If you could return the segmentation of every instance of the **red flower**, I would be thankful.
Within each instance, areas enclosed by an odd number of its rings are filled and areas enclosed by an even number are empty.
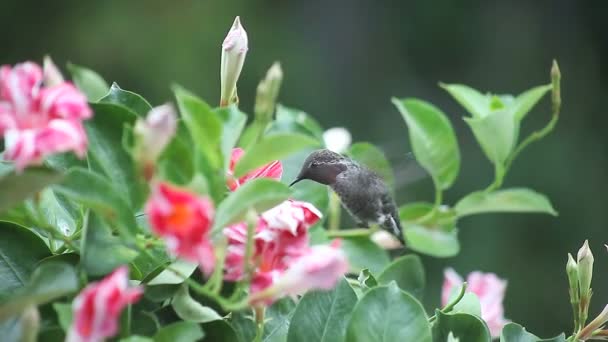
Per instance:
[[[99,282],[90,283],[73,301],[73,311],[74,321],[68,333],[67,342],[91,342],[102,341],[106,338],[114,336],[117,332],[118,328],[118,322],[121,311],[126,306],[137,301],[143,293],[143,289],[139,287],[128,288],[128,267],[122,266]]]
[[[145,209],[154,232],[165,239],[169,250],[173,254],[187,260],[199,263],[204,273],[208,274],[213,270],[215,259],[212,246],[208,236],[211,228],[214,212],[213,204],[208,198],[198,197],[192,193],[165,183],[160,183],[155,186],[152,194],[147,203]]]
[[[234,148],[232,151],[227,180],[227,184],[231,191],[235,191],[239,187],[248,181],[257,178],[270,178],[280,180],[282,175],[283,169],[280,161],[276,160],[265,165],[259,168],[249,172],[245,175],[237,179],[233,177],[235,165],[241,159],[244,154],[244,150],[240,148]]]
[[[5,159],[14,161],[17,169],[21,170],[29,165],[40,164],[45,156],[66,151],[74,151],[80,159],[85,155],[87,148],[87,137],[81,121],[92,117],[92,112],[87,103],[86,97],[69,82],[61,82],[52,86],[44,85],[42,71],[36,63],[26,62],[12,67],[5,65],[0,68],[0,135],[4,136],[6,150],[4,155]]]

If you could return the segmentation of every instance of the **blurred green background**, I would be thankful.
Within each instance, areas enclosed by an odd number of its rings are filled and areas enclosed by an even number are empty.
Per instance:
[[[250,49],[238,89],[244,111],[251,112],[256,84],[274,60],[280,60],[286,75],[280,98],[284,104],[306,110],[326,127],[346,126],[357,141],[369,141],[381,146],[394,165],[399,184],[398,203],[431,199],[431,183],[427,180],[408,185],[406,154],[410,149],[404,122],[390,102],[390,96],[417,97],[433,102],[446,112],[454,124],[462,152],[463,167],[457,183],[445,196],[450,205],[467,193],[490,184],[493,171],[461,118],[465,111],[437,86],[437,81],[465,83],[486,92],[519,93],[532,86],[548,83],[551,59],[558,59],[562,72],[563,110],[556,131],[541,143],[530,146],[515,163],[504,186],[528,186],[549,196],[560,214],[557,218],[539,215],[493,215],[468,217],[460,223],[462,252],[452,259],[424,258],[430,285],[425,296],[428,308],[438,304],[443,268],[452,265],[461,275],[477,269],[494,272],[510,281],[505,302],[506,317],[524,324],[529,330],[545,336],[572,329],[565,271],[566,253],[576,251],[587,237],[596,257],[592,317],[608,302],[608,254],[602,244],[607,243],[608,165],[605,101],[608,94],[608,27],[605,23],[608,1],[501,1],[297,1],[293,0],[193,1],[1,1],[0,64],[14,63],[28,59],[39,61],[48,52],[62,68],[68,60],[95,69],[107,79],[147,97],[154,105],[171,99],[169,85],[176,81],[212,102],[219,100],[220,45],[235,16],[239,14],[249,35]],[[544,124],[549,118],[549,101],[545,98],[527,118],[523,127],[525,133]]]

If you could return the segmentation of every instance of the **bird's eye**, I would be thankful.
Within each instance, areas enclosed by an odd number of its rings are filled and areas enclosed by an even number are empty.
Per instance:
[[[315,168],[319,166],[319,163],[314,162],[312,163],[311,163],[310,167],[313,168]]]

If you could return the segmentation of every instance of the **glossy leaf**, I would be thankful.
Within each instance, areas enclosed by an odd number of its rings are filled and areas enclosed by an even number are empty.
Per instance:
[[[200,323],[204,323],[223,319],[216,311],[209,307],[204,306],[195,300],[189,295],[188,286],[182,285],[173,298],[171,304],[176,313],[182,320],[190,322]]]
[[[486,324],[481,318],[465,313],[461,313],[445,314],[438,310],[436,310],[436,320],[433,327],[433,342],[441,342],[445,341],[450,333],[456,338],[461,341],[474,342],[486,342],[491,341],[490,333]]]
[[[123,106],[129,109],[134,113],[139,116],[145,117],[152,107],[148,101],[138,94],[130,91],[121,89],[117,83],[113,83],[108,92],[104,97],[98,101],[101,102],[111,103]]]
[[[0,302],[4,301],[14,294],[15,290],[26,285],[39,261],[51,255],[51,253],[44,241],[37,235],[31,231],[15,224],[4,222],[0,222]]]
[[[91,105],[96,115],[90,120],[86,121],[85,126],[89,140],[89,158],[95,159],[93,164],[99,167],[104,174],[115,184],[115,189],[126,198],[134,209],[139,209],[147,195],[148,188],[136,171],[132,157],[125,149],[122,143],[124,127],[133,125],[137,115],[125,106],[108,103],[98,103]]]
[[[81,168],[74,168],[69,171],[64,181],[54,186],[54,190],[92,209],[110,223],[114,223],[123,237],[133,237],[137,231],[137,227],[134,216],[130,206],[125,199],[116,192],[114,184],[104,177]]]
[[[262,340],[264,342],[287,342],[288,332],[291,325],[293,315],[295,314],[296,305],[291,298],[284,298],[271,305],[266,311],[267,320],[265,324],[264,334]]]
[[[404,225],[404,233],[408,248],[409,248],[420,253],[436,257],[451,257],[457,255],[460,250],[460,246],[457,234],[457,229],[453,229],[452,231],[447,231],[435,229],[431,229],[418,225]]]
[[[178,127],[176,135],[161,154],[157,162],[157,170],[161,179],[165,179],[175,184],[182,185],[187,185],[192,179],[194,175],[194,151],[192,151],[192,144],[187,130],[181,123]],[[204,177],[199,174],[198,177]]]
[[[475,118],[481,118],[487,115],[490,110],[490,100],[489,96],[482,94],[476,90],[465,85],[457,84],[440,84],[440,86],[446,90],[458,102]]]
[[[212,231],[216,232],[233,223],[243,220],[248,210],[253,208],[256,212],[260,213],[277,205],[288,198],[292,192],[286,185],[270,179],[262,178],[258,178],[246,183],[233,192],[218,206]]]
[[[215,109],[215,112],[222,121],[223,122],[221,140],[220,144],[223,158],[224,160],[224,168],[227,168],[229,164],[232,150],[235,146],[247,121],[247,116],[238,109],[235,105],[230,105],[232,106]]]
[[[386,182],[389,187],[394,190],[395,184],[394,174],[390,164],[382,151],[377,147],[369,143],[362,142],[351,145],[347,153],[351,158],[373,170]]]
[[[363,269],[360,273],[357,280],[358,280],[360,288],[361,288],[363,292],[364,292],[378,285],[378,282],[374,276],[369,270],[370,269]]]
[[[83,230],[81,244],[81,264],[89,275],[96,276],[106,275],[121,265],[127,264],[137,257],[138,252],[124,245],[124,241],[119,237],[112,235],[110,228],[105,223],[97,214],[90,212]]]
[[[346,329],[349,317],[357,301],[357,296],[344,278],[332,291],[315,291],[307,293],[300,299],[290,323],[287,342],[305,342],[309,341],[330,342],[336,342],[345,341]]]
[[[431,342],[431,331],[427,316],[422,306],[414,297],[399,289],[394,282],[387,286],[380,286],[369,290],[357,304],[354,309],[348,323],[346,341],[353,342],[364,342],[373,341],[382,342],[405,341]]]
[[[27,168],[20,173],[16,173],[12,167],[5,167],[0,172],[0,205],[0,212],[6,211],[28,198],[41,191],[46,187],[62,180],[63,176],[61,173],[45,167],[33,167]]]
[[[32,274],[27,284],[16,293],[12,295],[9,301],[3,304],[0,308],[0,320],[5,319],[20,312],[27,307],[33,305],[41,305],[59,297],[76,292],[79,287],[78,279],[75,271],[72,266],[62,263],[45,263],[36,269]]]
[[[450,313],[464,313],[481,317],[481,306],[480,302],[478,298],[474,293],[470,292],[466,292],[460,300],[454,307]],[[448,303],[452,302],[455,296],[459,295],[460,287],[454,289],[454,296],[449,299]]]
[[[67,303],[53,303],[53,308],[57,314],[58,320],[61,327],[64,331],[67,331],[71,325],[73,318],[72,304]]]
[[[196,263],[189,262],[179,259],[167,267],[159,274],[151,280],[147,282],[147,285],[182,284],[186,278],[184,277],[189,277],[195,271],[198,266]]]
[[[214,321],[203,324],[203,329],[205,333],[205,342],[212,342],[216,341],[227,342],[241,342],[237,336],[235,330],[227,321],[223,320],[217,320],[219,321]]]
[[[287,134],[283,133],[278,133],[267,136],[259,142],[251,147],[236,164],[234,173],[237,178],[243,176],[248,172],[269,162],[286,157],[290,154],[306,148],[319,146],[318,141],[306,135],[294,133]]]
[[[522,188],[513,188],[511,189],[499,190],[488,193],[482,191],[474,192],[464,197],[456,204],[454,208],[460,217],[469,215],[493,212],[529,212],[544,213],[556,216],[557,213],[552,206],[547,197],[530,189]]]
[[[350,272],[357,274],[363,269],[369,269],[374,274],[379,274],[390,262],[390,260],[387,252],[369,239],[367,236],[358,236],[356,237],[344,237],[341,241],[341,247],[345,253],[349,262]]]
[[[398,258],[393,261],[379,275],[377,279],[379,284],[388,284],[393,280],[403,290],[409,293],[420,300],[423,294],[426,282],[424,269],[421,260],[417,255],[409,254]]]
[[[393,98],[393,102],[401,113],[409,129],[410,142],[415,156],[417,160],[431,175],[437,187],[444,189],[449,188],[453,183],[458,175],[460,164],[460,154],[456,138],[451,124],[443,112],[429,103],[415,99],[404,99],[402,100]]]
[[[542,339],[526,331],[526,329],[520,325],[515,323],[508,323],[503,327],[500,338],[500,342],[564,342],[566,341],[565,337],[563,333],[553,338],[546,339]]]
[[[159,330],[153,338],[154,342],[161,342],[192,341],[192,342],[201,340],[204,336],[204,334],[201,328],[198,324],[191,322],[177,322],[165,326]]]
[[[211,108],[208,104],[193,94],[178,86],[173,87],[177,102],[183,121],[188,129],[197,148],[204,154],[212,169],[219,169],[221,164],[222,120]]]
[[[506,110],[494,111],[480,118],[464,118],[465,122],[470,126],[479,144],[487,157],[492,163],[502,165],[511,153],[517,142],[518,126],[512,113]]]
[[[308,135],[315,138],[320,144],[323,140],[323,130],[317,121],[305,112],[278,104],[276,107],[276,119],[267,130],[266,134],[272,134],[277,132],[292,133],[299,133]]]
[[[521,121],[530,111],[536,104],[546,93],[552,89],[552,84],[547,84],[549,85],[538,86],[528,90],[516,97],[512,104],[509,106],[514,116],[517,121]]]
[[[107,83],[99,74],[92,70],[72,63],[68,63],[67,67],[72,76],[72,79],[77,88],[84,92],[87,98],[91,102],[95,102],[102,98],[108,92],[109,88]]]

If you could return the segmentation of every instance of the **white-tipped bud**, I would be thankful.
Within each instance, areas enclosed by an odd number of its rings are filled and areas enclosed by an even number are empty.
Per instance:
[[[579,286],[581,297],[588,297],[590,290],[592,275],[593,268],[594,258],[588,245],[587,239],[579,250],[577,256],[578,270],[579,282]]]
[[[46,87],[51,87],[63,83],[64,79],[60,71],[57,67],[52,60],[50,56],[44,56],[43,65],[43,82]]]
[[[240,18],[237,16],[222,45],[221,64],[221,69],[220,73],[221,79],[221,93],[220,106],[226,106],[232,103],[238,102],[236,89],[236,85],[242,69],[248,49],[248,37],[246,32],[240,22]]]
[[[136,139],[136,157],[140,163],[144,163],[144,167],[149,167],[149,164],[153,164],[174,136],[177,125],[177,116],[174,107],[170,104],[165,104],[154,108],[148,113],[145,119],[138,119],[134,128],[134,132]]]
[[[346,151],[351,144],[352,138],[350,132],[346,129],[342,127],[335,127],[327,130],[323,133],[323,139],[325,143],[327,149],[337,153],[342,153]]]
[[[280,88],[283,78],[283,72],[279,62],[275,62],[268,71],[265,78],[258,84],[254,111],[257,119],[261,122],[267,123],[271,121]]]

